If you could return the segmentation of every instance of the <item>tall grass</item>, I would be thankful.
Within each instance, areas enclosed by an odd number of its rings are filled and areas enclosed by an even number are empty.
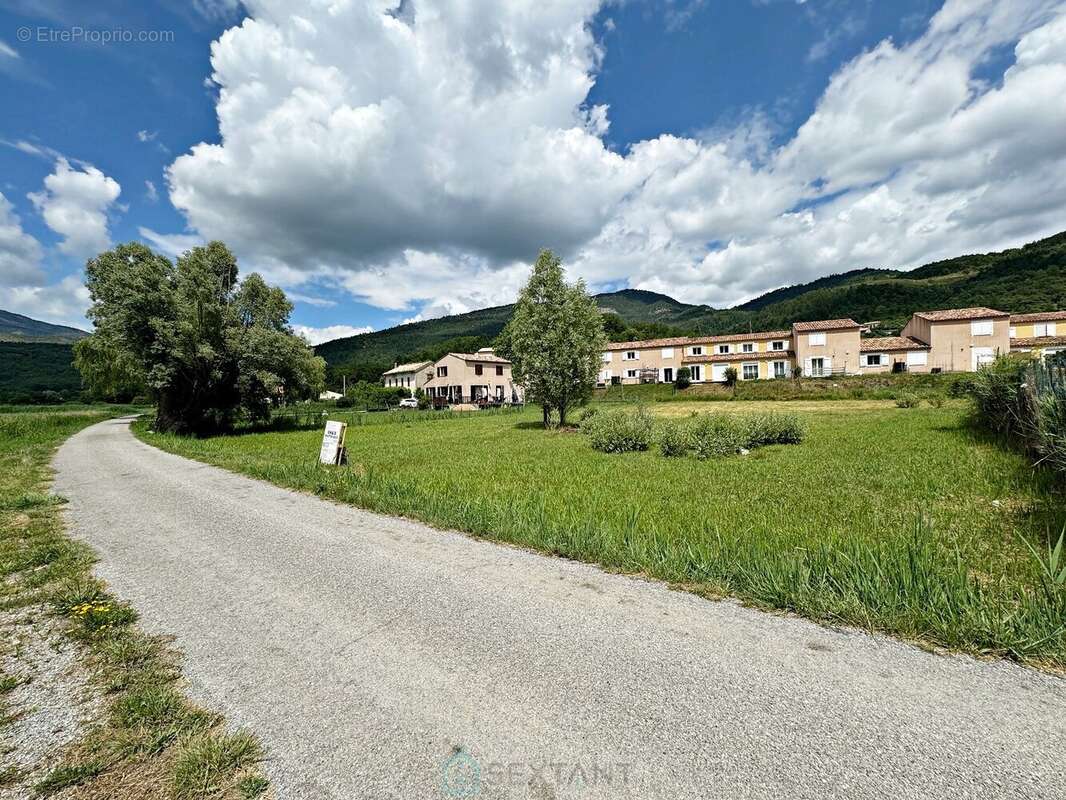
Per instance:
[[[663,458],[657,450],[608,454],[595,451],[585,436],[537,429],[535,414],[455,420],[418,428],[368,427],[348,436],[350,467],[328,468],[316,465],[319,431],[268,433],[200,440],[146,434],[146,440],[170,450],[278,483],[382,512],[403,515],[630,573],[643,573],[708,595],[730,594],[760,606],[789,609],[813,618],[853,624],[943,646],[1066,666],[1066,609],[1061,588],[1048,592],[1028,546],[1044,548],[1049,530],[1061,530],[1066,514],[1052,483],[1015,454],[990,445],[970,431],[963,408],[953,407],[901,410],[893,408],[829,414],[799,412],[806,437],[799,446],[761,448],[743,459]]]

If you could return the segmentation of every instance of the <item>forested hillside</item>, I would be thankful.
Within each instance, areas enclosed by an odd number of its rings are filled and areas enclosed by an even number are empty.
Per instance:
[[[43,322],[17,313],[0,310],[0,341],[71,343],[87,336],[86,332],[75,328]]]
[[[81,377],[73,365],[72,345],[68,344],[29,342],[0,342],[0,403],[22,403],[76,399],[81,391]]]
[[[910,271],[881,268],[863,268],[772,291],[734,308],[724,309],[682,303],[664,295],[635,289],[597,295],[598,306],[605,313],[609,337],[614,341],[668,335],[712,334],[787,327],[793,321],[851,317],[861,322],[878,321],[878,332],[899,330],[913,311],[983,304],[1013,313],[1066,308],[1066,232],[1005,252],[968,255],[928,264]],[[332,378],[344,374],[372,380],[395,362],[431,358],[449,350],[472,349],[490,343],[510,318],[512,306],[503,306],[416,323],[330,342],[315,348],[328,361]]]

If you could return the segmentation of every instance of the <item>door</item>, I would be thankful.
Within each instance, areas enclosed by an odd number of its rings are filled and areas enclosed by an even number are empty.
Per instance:
[[[673,368],[663,368],[663,382],[668,383],[672,383],[674,379],[673,376]]]
[[[976,347],[972,349],[972,371],[976,371],[980,368],[994,361],[995,356],[993,348],[989,347]]]
[[[711,368],[711,378],[712,382],[725,382],[727,365],[725,364],[714,364]]]

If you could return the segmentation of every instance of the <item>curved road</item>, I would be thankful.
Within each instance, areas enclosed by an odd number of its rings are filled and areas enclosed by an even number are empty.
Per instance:
[[[55,459],[57,492],[67,497],[69,526],[100,553],[99,574],[140,610],[147,630],[176,636],[195,698],[259,734],[270,752],[266,768],[280,798],[446,798],[450,797],[819,798],[1060,798],[1066,779],[1066,681],[1011,665],[932,655],[895,641],[704,600],[649,583],[316,499],[164,453],[135,440],[122,419],[91,426],[65,443]]]

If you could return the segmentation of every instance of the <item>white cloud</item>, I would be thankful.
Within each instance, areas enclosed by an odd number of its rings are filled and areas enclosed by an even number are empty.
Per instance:
[[[319,328],[295,324],[294,329],[296,333],[306,339],[310,344],[315,345],[336,339],[372,332],[373,328],[369,326],[361,327],[354,327],[346,325],[335,325]]]
[[[44,281],[44,274],[40,266],[42,252],[40,245],[36,239],[22,229],[21,222],[12,205],[2,193],[0,193],[0,286],[15,286],[38,285]]]
[[[119,183],[91,165],[82,164],[75,168],[63,157],[56,159],[55,171],[44,179],[44,191],[28,194],[29,198],[41,214],[49,228],[64,238],[58,247],[63,253],[78,258],[88,258],[110,247],[107,214],[121,192]]]
[[[158,137],[158,131],[150,131],[141,129],[136,133],[138,141],[145,143],[153,141]]]
[[[249,2],[250,18],[223,34],[211,50],[221,142],[196,146],[167,169],[170,199],[200,236],[226,240],[244,260],[288,286],[314,279],[335,284],[379,307],[402,310],[423,304],[422,317],[511,301],[539,247],[561,252],[575,272],[598,284],[626,282],[698,302],[728,305],[774,287],[860,266],[910,266],[937,257],[1016,244],[1059,230],[1066,215],[1066,36],[1066,10],[1059,0],[948,0],[920,36],[904,46],[886,40],[839,68],[809,118],[790,139],[772,135],[758,114],[737,127],[689,139],[665,135],[617,153],[604,146],[609,109],[585,107],[603,54],[588,25],[601,0],[422,0],[397,12],[397,0],[306,7],[297,16],[283,0]],[[1014,45],[1014,63],[999,83],[974,77],[1000,47]]]
[[[138,235],[158,251],[172,258],[176,258],[195,247],[205,244],[205,240],[200,236],[193,234],[162,234],[141,225],[138,229]]]
[[[150,202],[155,204],[158,200],[158,193],[157,188],[154,182],[150,180],[145,180],[145,191],[146,199]]]
[[[86,329],[91,328],[85,317],[85,313],[90,304],[90,295],[80,275],[70,275],[58,282],[47,286],[17,286],[7,287],[0,285],[0,308],[47,322]]]
[[[0,40],[0,58],[15,59],[19,59],[20,57],[19,53],[10,46],[6,44],[3,40]]]

